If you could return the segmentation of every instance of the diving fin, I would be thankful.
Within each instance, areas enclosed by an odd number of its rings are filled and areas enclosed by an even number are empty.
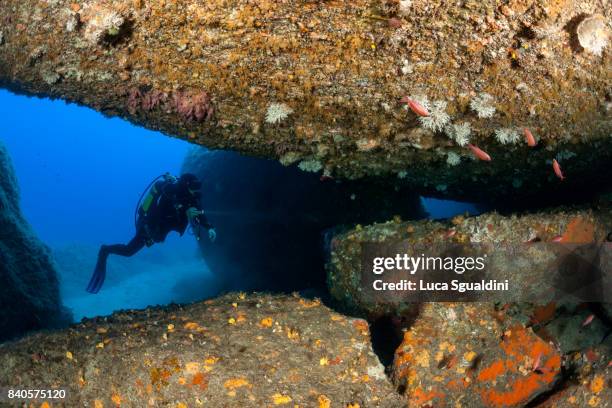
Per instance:
[[[95,269],[95,270],[86,289],[86,291],[93,294],[97,294],[100,290],[105,280],[106,272],[105,264],[104,266],[99,259]]]

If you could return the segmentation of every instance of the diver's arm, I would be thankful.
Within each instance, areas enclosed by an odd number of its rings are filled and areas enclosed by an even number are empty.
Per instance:
[[[199,223],[208,230],[213,229],[215,229],[214,228],[210,222],[208,220],[203,210],[200,212],[199,219]]]
[[[199,209],[195,207],[191,207],[186,210],[186,215],[188,219],[190,224],[194,225],[194,222],[197,222],[198,225],[202,226],[207,229],[213,229],[214,227],[210,223],[204,213],[204,211]]]
[[[190,224],[193,226],[197,222],[198,226],[202,226],[208,230],[208,235],[210,240],[214,242],[216,238],[216,231],[212,224],[208,220],[204,213],[204,211],[199,209],[195,207],[191,207],[187,209],[186,214]]]

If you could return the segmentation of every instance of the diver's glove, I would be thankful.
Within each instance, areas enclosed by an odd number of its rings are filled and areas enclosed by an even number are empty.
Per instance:
[[[201,211],[194,207],[191,207],[186,210],[186,215],[190,223],[192,224],[195,222],[194,221],[198,220],[198,216],[202,214],[202,211]]]
[[[209,239],[211,242],[215,242],[217,236],[216,231],[214,228],[210,228],[208,231],[208,235]]]

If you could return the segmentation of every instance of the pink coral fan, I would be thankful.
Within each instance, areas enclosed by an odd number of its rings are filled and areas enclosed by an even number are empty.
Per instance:
[[[137,88],[132,88],[128,91],[128,95],[127,108],[130,113],[131,114],[135,114],[140,106],[141,104],[142,96],[142,92]]]
[[[183,120],[188,121],[202,122],[211,119],[214,113],[214,108],[210,97],[206,91],[199,91],[197,92],[177,92],[172,95],[172,104],[176,112],[180,115]]]
[[[203,91],[192,92],[194,91],[180,91],[173,93],[170,99],[168,93],[153,89],[148,91],[137,88],[133,88],[128,91],[127,108],[130,114],[135,114],[140,110],[145,112],[149,112],[163,105],[166,108],[175,111],[184,121],[195,122],[203,122],[211,119],[214,114],[214,108],[210,97],[207,92]]]
[[[158,107],[159,105],[167,100],[168,94],[157,90],[151,90],[145,94],[142,98],[141,106],[144,111],[150,111]]]

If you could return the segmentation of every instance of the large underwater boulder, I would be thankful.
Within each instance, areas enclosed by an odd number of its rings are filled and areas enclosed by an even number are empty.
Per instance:
[[[524,407],[532,400],[552,389],[561,378],[562,356],[554,346],[536,335],[532,330],[514,322],[502,313],[497,313],[491,304],[471,303],[451,303],[434,302],[425,304],[418,319],[404,334],[402,342],[396,351],[393,366],[393,378],[396,385],[409,400],[408,407],[417,408],[428,406],[440,408],[462,406],[473,408],[500,407]]]
[[[578,199],[609,182],[612,169],[612,131],[609,74],[611,65],[609,8],[600,0],[473,1],[449,2],[382,0],[277,2],[240,0],[199,3],[188,0],[149,2],[138,0],[74,1],[3,0],[0,4],[0,85],[18,92],[63,98],[202,145],[292,162],[342,178],[389,176],[424,193],[475,201],[487,200],[524,202],[525,197]],[[430,117],[418,117],[399,101],[406,95],[421,102],[430,111]],[[478,145],[492,156],[492,162],[476,161],[467,143]],[[551,165],[556,158],[566,175],[564,183],[556,178]],[[538,145],[530,148],[522,132],[529,127]]]
[[[231,293],[223,297],[192,305],[119,312],[107,317],[84,321],[66,330],[45,334],[35,334],[12,344],[0,345],[0,386],[11,385],[30,388],[37,384],[56,385],[68,388],[67,406],[82,407],[126,406],[131,407],[266,407],[273,406],[294,407],[370,407],[393,408],[402,406],[403,402],[385,375],[384,368],[372,351],[368,322],[336,313],[319,302],[294,296],[279,296]]]
[[[8,152],[2,143],[0,143],[0,311],[0,341],[21,335],[32,330],[61,326],[71,322],[71,315],[61,304],[57,274],[48,248],[38,239],[21,212],[19,204],[19,194],[17,181]]]
[[[211,223],[216,227],[218,234],[216,242],[211,244],[203,232],[200,243],[203,255],[212,272],[224,280],[228,289],[274,290],[292,291],[307,288],[321,288],[325,286],[324,231],[331,228],[340,229],[359,223],[370,223],[398,216],[408,219],[419,219],[426,216],[420,198],[408,189],[395,189],[384,183],[360,181],[336,181],[291,167],[287,168],[272,160],[263,160],[242,156],[235,153],[195,148],[188,154],[182,171],[195,173],[202,180],[202,203]]]
[[[328,286],[336,305],[345,312],[363,316],[387,334],[388,343],[381,348],[395,350],[391,367],[393,383],[409,401],[408,407],[436,406],[505,407],[539,406],[548,407],[583,406],[606,406],[612,344],[609,310],[612,237],[612,202],[605,200],[593,205],[592,209],[561,208],[522,215],[502,215],[494,212],[472,217],[459,216],[446,221],[385,222],[342,232],[331,239],[328,267]],[[373,272],[369,264],[373,250],[379,256],[392,256],[403,251],[412,256],[420,257],[423,247],[428,256],[457,256],[456,248],[477,248],[488,255],[485,270],[509,279],[512,288],[507,294],[497,295],[492,291],[484,292],[484,297],[462,298],[456,293],[437,302],[408,298],[407,292],[397,291],[375,292],[365,284],[364,277]],[[399,282],[399,277],[416,280],[389,267],[379,278],[387,282]],[[420,269],[415,278],[427,280],[432,271]],[[446,271],[461,281],[469,281],[471,272],[464,272],[461,276]],[[492,275],[476,275],[479,279],[496,278]],[[559,265],[553,254],[563,256]],[[587,302],[582,296],[593,296]]]
[[[479,256],[487,256],[483,271],[457,273],[447,272],[445,276],[438,276],[439,281],[449,281],[448,274],[463,281],[497,279],[499,283],[507,278],[514,288],[488,300],[504,302],[559,302],[571,304],[577,299],[612,301],[610,287],[612,275],[610,232],[612,228],[612,211],[607,206],[591,210],[559,209],[528,214],[508,216],[492,212],[473,217],[457,216],[450,220],[390,221],[357,228],[335,235],[330,242],[330,257],[327,266],[329,291],[336,302],[346,310],[373,318],[389,315],[411,315],[420,299],[415,297],[406,302],[405,292],[372,291],[373,278],[394,282],[403,279],[425,278],[434,272],[421,270],[417,275],[391,270],[376,276],[364,261],[369,262],[373,252],[380,256],[394,256],[402,251],[415,258],[423,255],[436,257],[476,255],[459,251],[474,251]],[[576,270],[566,277],[567,281],[557,281],[564,275],[552,273],[560,259],[573,262],[572,267],[585,271],[575,283]],[[429,297],[423,301],[439,301],[460,300],[457,293],[448,297],[444,291],[441,298]],[[585,260],[584,264],[575,261],[572,250],[584,244],[579,261]],[[461,300],[470,301],[479,300],[467,296]],[[375,252],[388,250],[393,253]],[[371,244],[378,246],[370,250]]]

